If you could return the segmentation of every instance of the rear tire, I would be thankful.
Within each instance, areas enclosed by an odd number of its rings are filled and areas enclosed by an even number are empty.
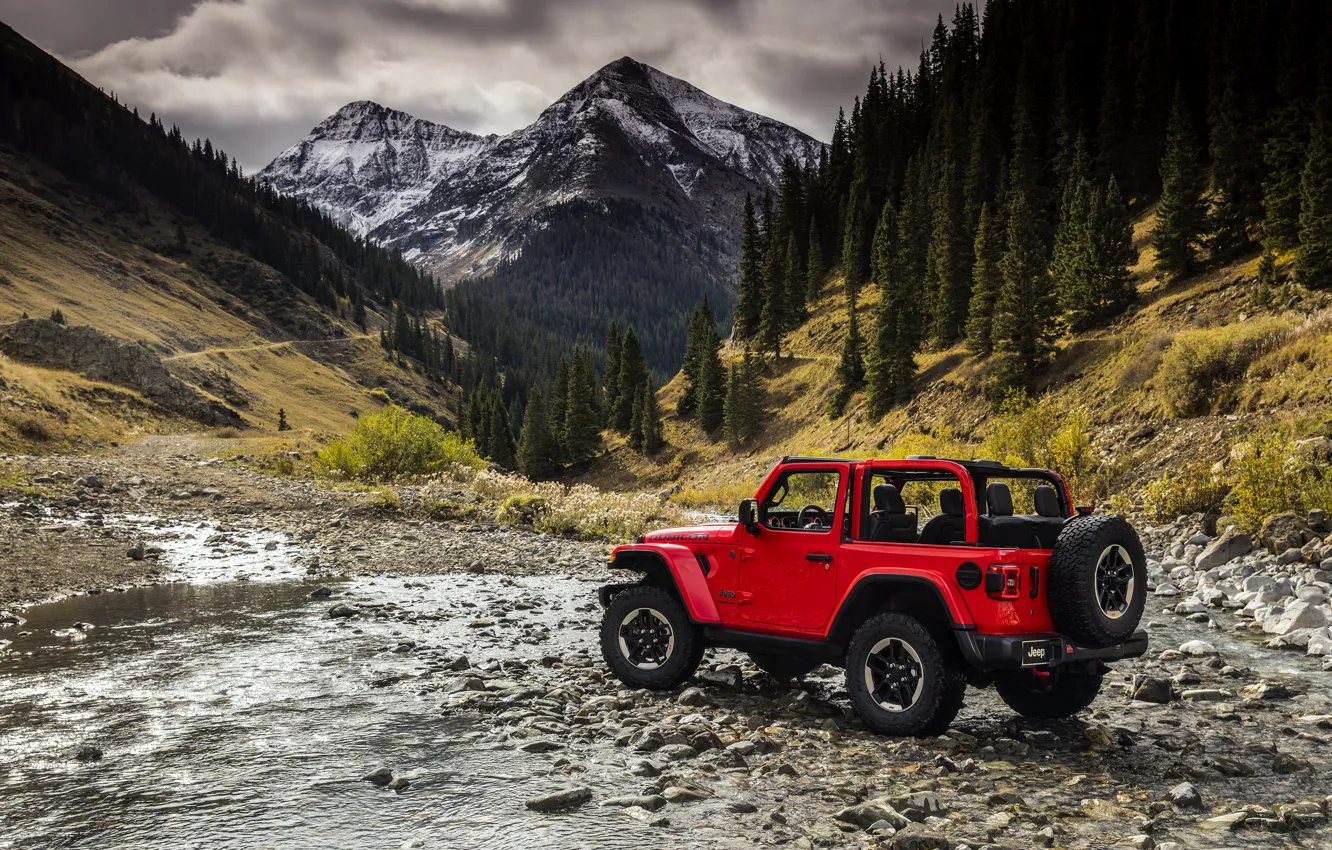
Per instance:
[[[1147,583],[1146,560],[1140,540],[1131,526],[1120,517],[1099,515],[1070,518],[1059,535],[1049,561],[1047,598],[1052,620],[1057,630],[1079,644],[1092,647],[1112,646],[1127,641],[1137,628],[1144,609]]]
[[[697,630],[680,601],[664,588],[639,584],[614,596],[604,615],[599,635],[602,654],[615,676],[628,687],[664,690],[672,689],[693,675],[701,661],[705,647]]]
[[[1024,717],[1036,719],[1057,719],[1071,717],[1090,705],[1099,693],[1103,678],[1101,674],[1066,672],[1053,673],[1044,683],[1033,671],[1024,671],[996,676],[995,686],[1000,698],[1013,710]]]
[[[819,666],[820,662],[798,657],[776,655],[750,652],[748,656],[757,667],[776,679],[782,682],[801,678]]]
[[[846,658],[846,680],[853,707],[866,726],[877,733],[896,736],[935,736],[946,730],[962,706],[966,683],[962,665],[955,659],[952,647],[942,646],[919,620],[901,613],[891,612],[871,617],[862,624],[851,640]]]

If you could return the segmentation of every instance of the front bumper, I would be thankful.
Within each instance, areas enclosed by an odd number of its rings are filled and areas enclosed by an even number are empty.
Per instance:
[[[1059,666],[1105,662],[1143,656],[1148,648],[1148,636],[1144,629],[1138,629],[1126,642],[1112,646],[1095,648],[1078,646],[1060,634],[988,635],[969,630],[955,630],[961,651],[971,665],[985,671],[1000,671],[1027,668],[1046,668]]]

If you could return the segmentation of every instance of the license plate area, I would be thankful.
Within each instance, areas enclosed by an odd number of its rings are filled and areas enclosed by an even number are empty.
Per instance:
[[[1052,641],[1048,640],[1029,640],[1021,642],[1021,667],[1036,667],[1050,665],[1053,659]]]

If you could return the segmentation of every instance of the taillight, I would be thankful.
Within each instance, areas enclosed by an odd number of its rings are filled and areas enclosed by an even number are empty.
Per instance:
[[[1018,599],[1020,595],[1020,569],[1018,565],[1006,564],[991,564],[987,569],[985,585],[987,595],[994,599],[1013,600]]]

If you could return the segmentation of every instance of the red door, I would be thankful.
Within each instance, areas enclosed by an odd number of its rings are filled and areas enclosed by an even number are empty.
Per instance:
[[[740,553],[740,588],[737,600],[740,617],[751,623],[800,630],[820,630],[832,614],[836,596],[838,551],[846,476],[842,469],[795,467],[775,482],[763,504],[770,512],[758,535],[747,535]],[[775,505],[770,500],[785,486],[786,495]],[[792,516],[801,509],[807,509],[793,521]]]

